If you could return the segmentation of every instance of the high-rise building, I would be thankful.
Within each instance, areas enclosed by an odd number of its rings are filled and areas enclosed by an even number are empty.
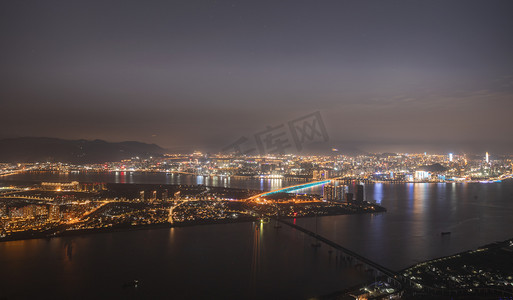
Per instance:
[[[313,174],[312,178],[315,180],[317,180],[328,179],[330,176],[330,170],[324,169],[326,170],[315,170],[314,169]]]
[[[168,199],[168,191],[169,190],[165,189],[162,194],[162,201],[167,201]]]
[[[42,217],[48,216],[48,210],[47,206],[43,205],[39,205],[35,206],[35,216],[39,217],[44,216]]]
[[[323,188],[323,200],[326,201],[333,201],[335,198],[335,192],[336,194],[335,186],[332,184],[325,184]]]
[[[489,154],[490,153],[486,152],[485,158],[487,165],[489,162]]]
[[[346,193],[346,201],[348,202],[352,202],[354,201],[354,197],[353,193]]]
[[[453,153],[449,153],[449,161],[452,162],[453,162]]]
[[[61,217],[60,212],[60,207],[57,205],[50,205],[48,211],[48,216],[49,220],[53,221],[57,221],[60,220]]]
[[[418,181],[422,181],[429,180],[431,177],[431,173],[426,171],[421,171],[417,170],[416,172],[415,170],[415,179]]]
[[[141,192],[140,190],[139,200],[142,202],[146,201],[145,200],[145,192],[143,189]]]
[[[23,217],[26,218],[31,218],[35,217],[35,210],[36,206],[34,205],[27,205],[22,208],[23,213]]]
[[[364,186],[362,185],[356,185],[356,190],[355,201],[358,202],[363,202],[364,200]]]
[[[343,202],[345,199],[346,186],[342,185],[338,185],[335,190],[336,194],[335,200],[338,201]]]
[[[23,216],[23,209],[18,207],[10,207],[8,212],[9,218],[22,218]]]

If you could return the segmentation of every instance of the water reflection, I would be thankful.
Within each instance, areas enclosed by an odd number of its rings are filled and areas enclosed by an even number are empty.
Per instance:
[[[134,182],[133,172],[129,172],[128,183],[133,184],[131,183],[135,183]]]
[[[375,200],[377,204],[381,204],[381,203],[383,196],[383,184],[381,183],[376,183],[374,186],[373,200]]]
[[[73,249],[73,242],[70,238],[70,240],[65,241],[63,245],[64,247],[65,253],[66,258],[67,256],[68,261],[72,261]]]
[[[414,183],[407,183],[406,185],[407,199],[408,207],[411,209],[413,207],[414,197],[413,195],[414,191]]]
[[[174,243],[175,235],[175,230],[177,230],[173,227],[172,226],[169,230],[169,234],[168,239],[169,243],[172,244]]]
[[[413,206],[413,213],[419,215],[424,213],[424,211],[428,197],[427,198],[428,187],[432,184],[426,183],[415,183],[414,185]]]
[[[263,224],[261,223],[255,225],[253,232],[253,241],[252,256],[250,281],[251,283],[251,287],[254,292],[257,287],[257,283],[260,271],[261,259],[261,242],[263,231]]]
[[[200,184],[230,188],[249,189],[267,191],[273,189],[278,189],[287,186],[299,184],[297,181],[284,179],[248,178],[234,178],[227,176],[217,177],[208,177],[185,174],[166,173],[164,172],[160,173],[122,172],[118,171],[108,172],[75,172],[71,173],[47,172],[30,172],[17,174],[7,177],[1,179],[5,182],[14,181],[42,182],[43,181],[64,182],[68,181],[91,182],[120,183],[147,184],[168,184],[187,185]]]
[[[267,182],[270,182],[270,190],[273,190],[282,188],[282,179],[271,179]]]
[[[365,192],[388,209],[387,213],[377,215],[359,215],[324,217],[319,219],[320,233],[344,246],[393,269],[405,267],[419,261],[459,252],[499,240],[504,240],[513,236],[513,218],[510,217],[513,210],[513,181],[496,184],[459,184],[455,183],[443,184],[367,184]],[[46,246],[42,246],[35,241],[20,242],[19,248],[7,250],[8,243],[0,243],[0,269],[8,270],[3,273],[12,273],[12,269],[20,269],[25,260],[28,266],[40,252],[42,258],[47,256],[56,261],[70,261],[67,256],[67,250],[60,241],[57,245],[53,240]],[[225,177],[217,177],[208,180],[211,185],[258,189],[263,190],[298,183],[284,180],[255,179],[251,180]],[[82,173],[76,174],[45,173],[48,177],[34,176],[33,180],[62,181],[77,180],[87,182],[112,182],[121,180],[121,173],[97,173],[93,176]],[[135,172],[124,178],[128,181],[146,183],[195,184],[197,177],[193,176],[167,174],[143,174]],[[235,245],[245,238],[248,240],[241,252],[245,253],[244,260],[248,264],[246,277],[249,279],[253,231],[245,231],[241,236],[233,234],[231,225],[224,225],[227,229],[222,236],[227,238],[219,242],[220,255],[227,249],[226,245]],[[71,250],[73,266],[86,255],[84,249],[101,248],[92,257],[103,251],[108,243],[102,234],[89,236],[92,238],[76,240]],[[187,243],[195,245],[210,235],[210,226],[200,226],[196,229],[187,228],[187,232],[201,232],[189,240],[177,231],[166,233],[164,240],[168,239],[173,242],[165,244],[179,248]],[[134,246],[142,257],[148,254],[148,247],[134,245],[134,239],[140,244],[146,245],[146,234],[129,233],[135,237],[125,244],[117,245],[115,249],[128,249]],[[302,239],[302,235],[293,234],[289,236],[277,236],[275,240],[277,245],[284,245]],[[451,235],[441,239],[440,231],[452,231]],[[283,230],[267,230],[262,238]],[[22,180],[26,178],[14,175],[7,180]],[[9,279],[8,275],[0,276],[0,291],[2,280]],[[271,239],[265,243],[266,247],[272,247]],[[124,262],[132,260],[133,254],[127,256]],[[306,219],[293,220],[301,225]],[[212,248],[206,242],[201,249]],[[115,237],[121,237],[126,233],[115,233]],[[85,240],[91,241],[91,245],[84,245]],[[162,241],[157,241],[154,245],[162,245]],[[227,261],[233,261],[233,253]],[[312,230],[316,224],[310,223]],[[190,260],[198,260],[194,255]],[[222,235],[215,235],[219,240]],[[15,277],[22,282],[22,277]],[[188,272],[185,266],[183,272]]]

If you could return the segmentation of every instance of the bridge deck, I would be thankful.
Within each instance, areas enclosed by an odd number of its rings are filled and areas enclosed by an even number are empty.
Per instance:
[[[393,271],[373,261],[362,256],[357,253],[350,250],[330,240],[311,231],[299,226],[284,220],[278,218],[278,221],[283,223],[311,236],[324,243],[336,249],[341,251],[347,255],[352,257],[365,264],[379,271],[385,275],[398,282],[399,284],[401,275],[400,275]]]
[[[297,185],[287,187],[267,192],[261,194],[258,196],[264,196],[279,193],[285,193],[303,189],[328,183],[332,180],[321,180],[323,181],[318,181],[305,183]]]

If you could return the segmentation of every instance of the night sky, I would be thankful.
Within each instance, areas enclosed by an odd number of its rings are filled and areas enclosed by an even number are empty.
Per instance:
[[[371,151],[468,151],[513,152],[513,1],[361,1],[125,1],[8,1],[0,1],[0,96],[1,102],[0,137],[41,136],[75,139],[135,140],[158,144],[169,149],[218,151],[242,136],[251,136],[269,126],[277,125],[320,110],[329,135],[329,147],[356,147]]]

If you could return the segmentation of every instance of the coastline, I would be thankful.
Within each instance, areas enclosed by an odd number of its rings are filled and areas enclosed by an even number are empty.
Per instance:
[[[171,224],[167,222],[165,223],[150,224],[144,225],[126,225],[107,227],[108,228],[91,229],[69,230],[56,233],[42,232],[25,232],[15,236],[0,238],[0,243],[4,242],[30,240],[37,239],[48,239],[60,237],[68,237],[95,234],[119,232],[155,229],[174,228],[223,224],[228,224],[250,222],[258,221],[261,217],[246,216],[235,219],[222,219],[218,220],[214,219],[189,221]],[[383,210],[368,212],[369,211],[352,212],[341,214],[329,214],[317,215],[320,217],[342,215],[369,214],[374,214],[387,212],[384,207],[379,206]],[[305,216],[289,217],[281,217],[284,219],[295,219],[316,217],[313,215],[303,215]]]
[[[424,282],[420,281],[421,286],[426,290],[415,290],[414,287],[403,287],[402,291],[407,299],[433,299],[434,296],[438,299],[496,299],[501,295],[513,294],[513,290],[501,288],[493,285],[467,288],[462,287],[456,288],[444,288],[428,285]],[[432,264],[445,262],[449,263],[453,260],[458,259],[465,262],[464,268],[468,265],[471,269],[474,264],[480,262],[471,255],[486,255],[486,251],[492,251],[503,249],[507,247],[511,248],[513,244],[513,237],[505,240],[492,242],[478,247],[449,255],[426,260],[396,271],[399,274],[413,273],[418,269],[426,268],[428,269],[432,268]],[[326,300],[331,299],[344,299],[351,294],[358,294],[366,286],[370,285],[373,282],[364,282],[357,285],[327,294],[318,296],[317,298]],[[508,256],[513,257],[513,251],[507,249]]]

